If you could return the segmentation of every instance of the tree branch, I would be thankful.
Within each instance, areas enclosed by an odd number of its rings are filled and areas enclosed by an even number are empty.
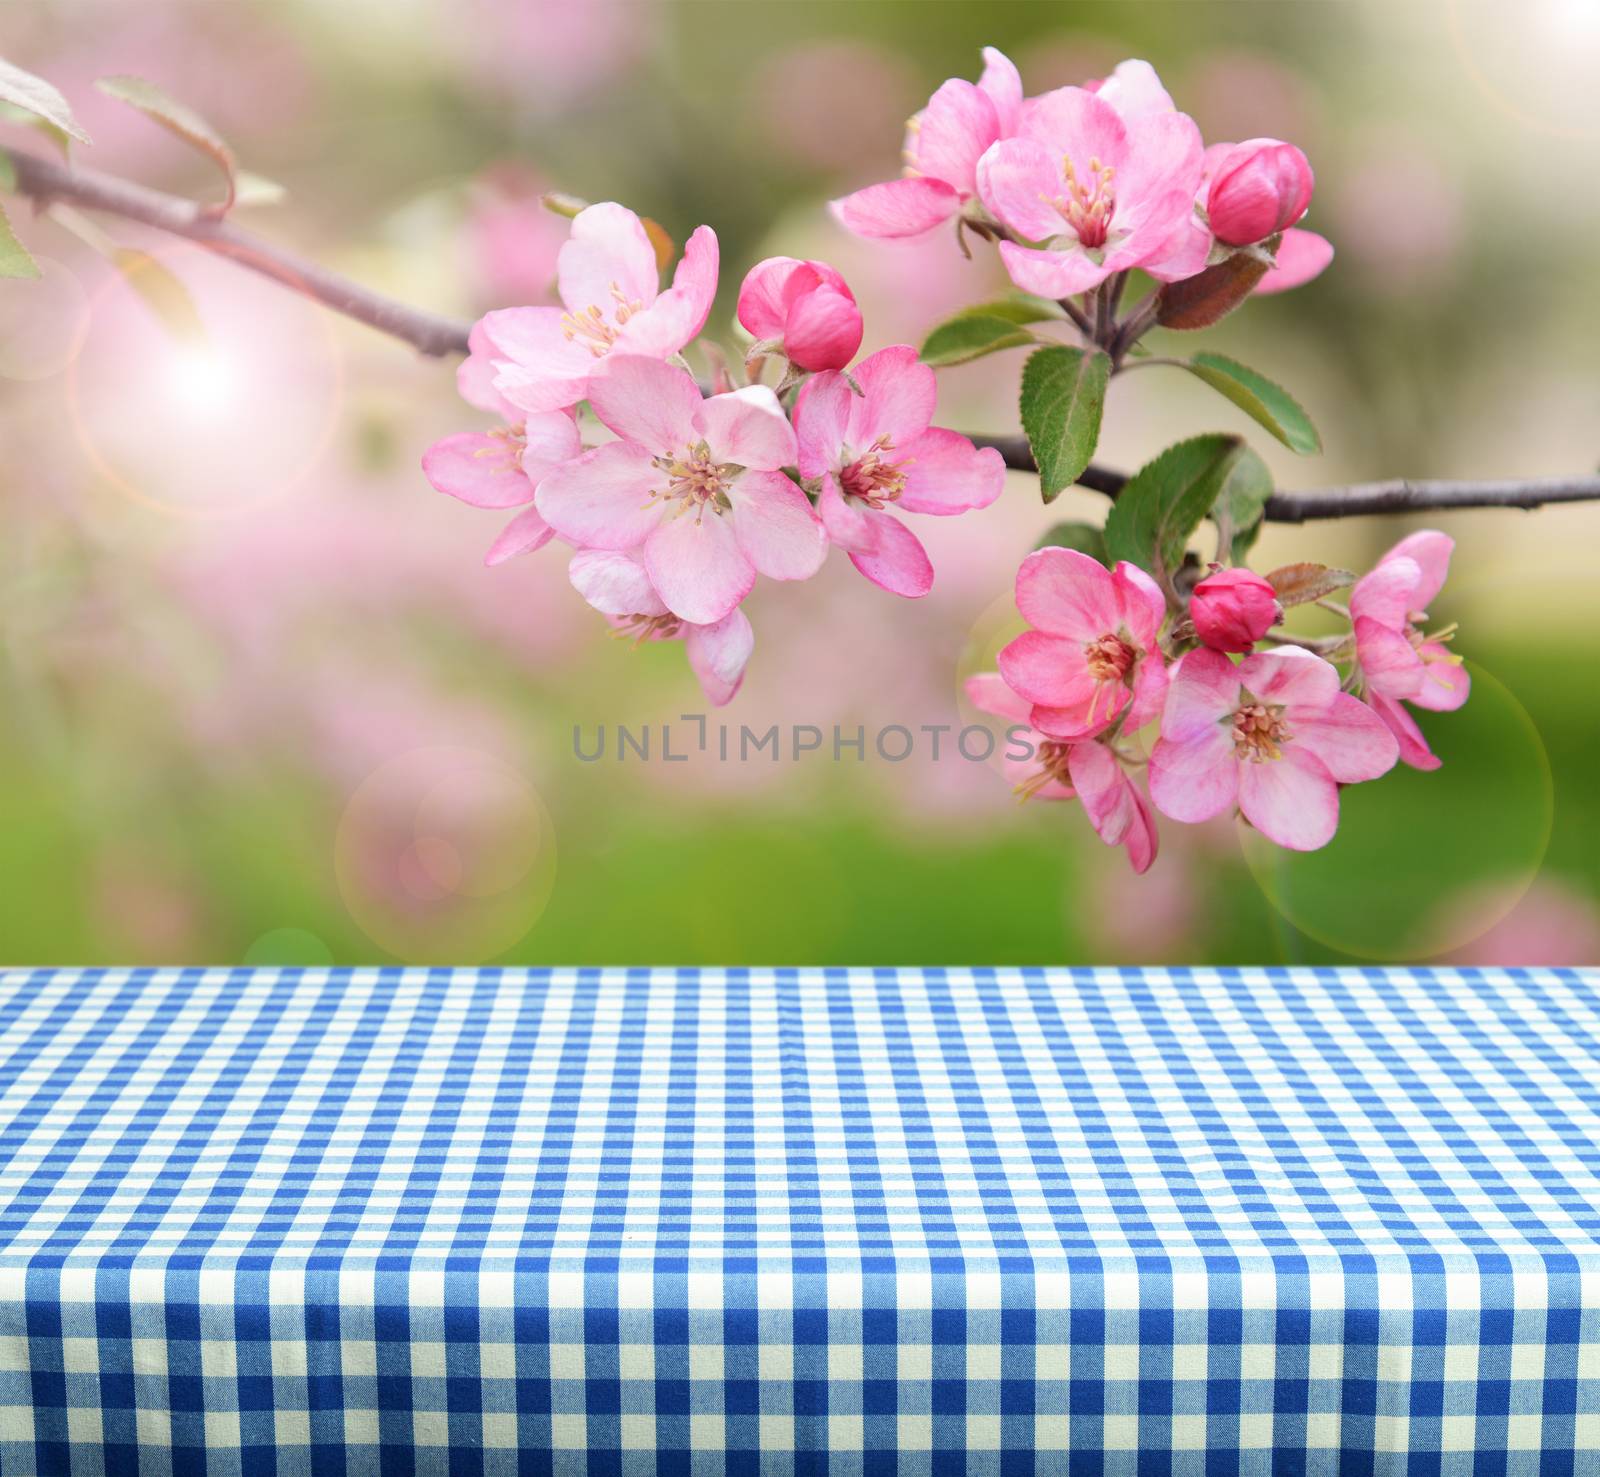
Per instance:
[[[411,308],[210,215],[192,202],[91,170],[72,168],[28,152],[6,149],[16,176],[16,191],[43,206],[57,200],[132,220],[193,242],[319,302],[333,310],[405,341],[429,357],[466,353],[469,324]]]
[[[1297,524],[1316,520],[1422,511],[1442,511],[1492,507],[1530,510],[1553,504],[1600,500],[1600,474],[1564,477],[1471,481],[1413,480],[1399,479],[1299,491],[1278,491],[1267,500],[1263,515],[1268,521]],[[1031,473],[1037,470],[1030,448],[1022,436],[973,436],[975,444],[999,449],[1007,468]],[[1126,474],[1091,463],[1076,481],[1079,485],[1114,499],[1129,479]]]
[[[16,192],[43,206],[57,200],[131,220],[195,243],[434,357],[467,353],[469,323],[404,305],[215,217],[193,202],[92,170],[74,168],[22,150],[0,149],[14,167]],[[1558,503],[1600,500],[1600,476],[1462,482],[1397,480],[1313,490],[1276,492],[1267,502],[1264,515],[1270,521],[1292,523],[1363,515],[1492,507],[1531,509]],[[1021,436],[976,436],[977,445],[998,448],[1009,468],[1030,472],[1038,470],[1026,441]],[[1114,499],[1128,480],[1124,474],[1092,463],[1078,479],[1078,484]]]

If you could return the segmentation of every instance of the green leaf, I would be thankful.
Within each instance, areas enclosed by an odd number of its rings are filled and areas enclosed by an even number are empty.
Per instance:
[[[1181,566],[1188,539],[1214,506],[1246,447],[1238,437],[1211,433],[1173,445],[1135,473],[1116,498],[1104,529],[1107,551],[1112,560],[1128,560],[1163,578]]]
[[[1022,346],[1037,342],[1036,336],[1026,328],[1000,317],[977,314],[963,314],[949,320],[932,330],[923,343],[920,355],[923,362],[935,367],[944,367],[968,362],[1004,349]]]
[[[1104,534],[1100,528],[1090,524],[1079,522],[1062,522],[1051,527],[1036,544],[1034,548],[1059,547],[1072,549],[1085,554],[1103,564],[1109,565]]]
[[[1218,391],[1292,450],[1303,456],[1322,451],[1320,436],[1306,412],[1287,391],[1252,369],[1222,355],[1204,351],[1185,362],[1183,367]]]
[[[1042,497],[1047,504],[1080,476],[1092,458],[1098,439],[1111,364],[1105,352],[1058,345],[1044,348],[1030,356],[1024,367],[1021,388],[1021,419],[1039,471]]]
[[[111,76],[98,79],[94,86],[103,93],[138,109],[164,128],[211,158],[225,176],[226,197],[214,211],[223,215],[234,203],[236,192],[236,163],[232,150],[206,119],[187,105],[173,98],[157,85],[145,79],[134,76]]]
[[[140,297],[173,336],[184,342],[203,343],[207,337],[197,309],[185,285],[155,257],[134,248],[118,247],[112,251],[111,259],[124,276],[128,284]]]
[[[1258,455],[1245,445],[1231,468],[1209,515],[1228,536],[1232,563],[1241,563],[1258,537],[1266,502],[1274,490],[1270,471]]]
[[[0,101],[7,102],[44,121],[51,129],[85,144],[91,143],[90,138],[77,123],[66,100],[52,84],[0,58]]]
[[[15,235],[4,212],[0,210],[0,278],[38,278],[41,274],[36,262]]]

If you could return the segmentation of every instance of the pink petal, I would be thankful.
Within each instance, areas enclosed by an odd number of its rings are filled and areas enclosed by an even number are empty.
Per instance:
[[[1417,565],[1419,576],[1410,598],[1415,610],[1426,610],[1436,597],[1447,579],[1454,542],[1453,538],[1437,530],[1420,530],[1401,539],[1380,561],[1380,566],[1396,559],[1410,559]]]
[[[613,433],[658,455],[671,456],[698,440],[697,417],[703,404],[699,388],[685,369],[640,355],[610,355],[591,384],[588,397],[594,413]]]
[[[907,598],[918,598],[927,594],[933,583],[933,569],[926,553],[917,537],[899,520],[886,513],[865,509],[864,513],[875,530],[873,548],[868,552],[849,552],[850,561],[860,573],[882,588]]]
[[[733,509],[731,517],[740,550],[759,573],[776,580],[806,579],[817,573],[827,553],[828,535],[802,490],[788,477],[779,472],[751,470],[739,478],[732,490]]]
[[[1091,742],[1073,745],[1068,755],[1068,769],[1072,783],[1094,828],[1107,845],[1121,844],[1134,817],[1135,809],[1129,792],[1131,788],[1118,760],[1103,743]]]
[[[1214,239],[1191,206],[1179,215],[1176,227],[1138,264],[1150,276],[1161,282],[1176,282],[1198,274],[1207,264]]]
[[[916,349],[906,345],[897,345],[877,351],[857,365],[852,374],[864,394],[853,398],[848,434],[849,445],[856,454],[864,453],[879,437],[887,437],[892,448],[902,447],[921,435],[931,423],[937,396],[936,375],[931,367],[919,362]]]
[[[1040,631],[1069,638],[1081,644],[1118,631],[1124,616],[1117,586],[1110,571],[1093,558],[1076,550],[1049,546],[1027,555],[1019,567],[1015,584],[1016,605],[1026,621]]]
[[[1227,738],[1223,720],[1237,708],[1240,694],[1240,672],[1227,657],[1208,648],[1197,648],[1183,655],[1170,671],[1171,681],[1162,717],[1161,732],[1164,740],[1177,744],[1200,742],[1210,743],[1214,734],[1224,734],[1226,747],[1231,755],[1231,738]],[[1158,799],[1157,804],[1165,813],[1172,814]]]
[[[898,501],[900,511],[922,514],[951,515],[989,506],[998,498],[1004,487],[1005,467],[999,452],[991,448],[977,449],[969,439],[953,431],[932,427],[906,444],[897,445],[895,455],[910,458],[905,467],[906,484]]]
[[[564,409],[584,398],[588,380],[600,361],[583,343],[567,338],[560,309],[531,307],[494,311],[480,320],[497,360],[493,389],[523,412],[538,413]]]
[[[1075,702],[1057,705],[1036,704],[1030,711],[1030,719],[1034,727],[1052,738],[1071,740],[1088,740],[1103,732],[1122,715],[1131,702],[1130,690],[1122,683],[1102,684],[1098,692],[1093,690],[1093,682],[1091,678],[1088,695]]]
[[[633,553],[584,549],[573,556],[569,564],[569,577],[574,587],[590,605],[604,614],[616,617],[665,615],[668,609],[656,592],[643,565]]]
[[[686,625],[684,636],[687,657],[707,699],[713,706],[724,706],[738,693],[754,644],[754,636],[749,620],[740,609],[736,608],[720,621],[707,625]]]
[[[1125,122],[1154,114],[1174,111],[1174,100],[1162,85],[1154,68],[1145,60],[1131,59],[1120,63],[1109,77],[1102,82],[1095,95],[1113,107]]]
[[[876,550],[880,527],[871,518],[865,505],[844,497],[832,472],[825,474],[817,506],[817,511],[831,541],[850,553],[868,554]]]
[[[985,65],[977,86],[988,97],[994,108],[1000,138],[1005,138],[1015,131],[1019,121],[1023,96],[1023,84],[1017,68],[1005,54],[992,47],[984,47],[982,53]]]
[[[977,187],[984,204],[995,217],[1027,239],[1040,241],[1052,238],[1065,230],[1063,218],[1050,202],[1065,191],[1060,157],[1035,140],[1016,138],[1001,141],[984,154],[977,168]]]
[[[1405,634],[1364,616],[1355,620],[1353,627],[1361,670],[1369,690],[1391,698],[1412,698],[1421,689],[1424,679],[1424,662]]]
[[[1150,796],[1158,811],[1172,819],[1190,824],[1208,820],[1231,807],[1237,798],[1240,765],[1235,756],[1230,732],[1220,724],[1213,723],[1207,727],[1191,730],[1192,737],[1182,742],[1166,738],[1158,740],[1151,754],[1149,774]]]
[[[698,405],[695,414],[695,429],[705,439],[715,462],[731,463],[761,471],[770,471],[797,462],[796,436],[771,387],[756,385],[717,395]]]
[[[1334,248],[1325,238],[1311,231],[1297,228],[1285,232],[1277,251],[1275,264],[1263,277],[1253,291],[1254,296],[1272,295],[1301,286],[1319,276],[1333,260]]]
[[[864,329],[861,311],[849,291],[823,285],[797,299],[791,309],[783,335],[786,355],[800,368],[817,371],[841,369],[848,364],[860,347]]]
[[[484,508],[512,508],[532,501],[535,485],[517,464],[510,443],[503,437],[477,433],[461,433],[436,442],[422,457],[422,468],[430,483],[438,490],[471,505]]]
[[[486,552],[484,562],[487,567],[495,567],[520,554],[537,551],[555,538],[555,531],[548,525],[535,507],[528,507],[511,519]]]
[[[1287,716],[1292,735],[1290,746],[1315,754],[1334,781],[1346,784],[1375,779],[1393,767],[1398,756],[1395,740],[1387,726],[1367,705],[1349,694],[1338,693],[1322,713],[1292,712]]]
[[[643,544],[644,565],[659,595],[673,613],[694,624],[710,624],[722,619],[751,591],[757,573],[740,549],[730,519],[706,510],[662,519]]]
[[[1185,114],[1173,110],[1143,116],[1127,124],[1127,155],[1117,173],[1115,224],[1124,229],[1140,224],[1161,223],[1161,235],[1168,236],[1184,215],[1192,215],[1203,177],[1205,147],[1197,124]]]
[[[837,468],[848,429],[855,394],[842,374],[835,372],[824,372],[811,377],[801,386],[794,409],[793,420],[797,441],[798,468],[804,478],[818,477]]]
[[[1292,646],[1246,656],[1236,669],[1237,678],[1247,690],[1264,703],[1322,708],[1340,693],[1339,671],[1330,663],[1304,648]]]
[[[1135,813],[1123,843],[1134,871],[1140,876],[1149,870],[1158,853],[1159,835],[1150,805],[1134,783],[1130,781],[1127,788],[1134,805]]]
[[[577,545],[616,550],[631,548],[643,542],[662,520],[662,504],[649,498],[659,474],[647,449],[621,441],[605,444],[552,471],[538,485],[535,506],[557,532]]]
[[[1113,580],[1123,621],[1139,646],[1147,650],[1155,646],[1158,633],[1166,615],[1166,601],[1161,589],[1147,572],[1127,561],[1119,561],[1113,572]]]
[[[1070,157],[1081,175],[1093,157],[1115,168],[1120,176],[1128,145],[1128,132],[1116,109],[1100,97],[1078,87],[1062,87],[1031,100],[1021,119],[1020,135],[1043,145],[1058,162],[1057,187],[1051,194],[1060,193],[1062,182],[1058,163],[1063,156]]]
[[[719,267],[719,244],[711,227],[701,226],[689,237],[675,272],[672,286],[644,311],[632,316],[621,328],[613,351],[666,357],[679,351],[702,331],[715,297]]]
[[[765,259],[749,271],[741,284],[736,310],[739,321],[757,340],[782,338],[792,304],[798,295],[815,287],[820,279],[809,263],[794,258],[781,256]]]
[[[1441,761],[1434,755],[1421,730],[1402,703],[1369,693],[1367,700],[1373,710],[1389,729],[1397,741],[1401,761],[1419,771],[1434,771],[1441,767]]]
[[[1032,704],[1013,691],[998,672],[987,672],[973,675],[965,682],[965,692],[972,705],[980,711],[1019,724],[1029,724]]]
[[[597,306],[606,322],[616,324],[618,307],[649,307],[659,292],[659,276],[654,249],[638,215],[613,201],[588,206],[573,219],[570,238],[558,252],[557,267],[559,293],[568,310],[577,315]]]
[[[583,450],[581,434],[572,414],[559,411],[527,416],[523,428],[524,445],[521,457],[521,468],[535,484],[556,467],[578,456]]]
[[[1387,556],[1370,572],[1357,581],[1351,591],[1349,610],[1353,620],[1367,619],[1397,632],[1403,632],[1409,621],[1410,612],[1418,608],[1415,595],[1422,580],[1422,570],[1414,559],[1391,555]]]
[[[1338,826],[1338,787],[1320,761],[1311,753],[1292,743],[1277,760],[1238,764],[1239,805],[1247,820],[1271,841],[1292,851],[1318,850],[1332,839]]]
[[[1470,693],[1470,676],[1465,666],[1452,657],[1447,647],[1439,643],[1426,643],[1418,651],[1424,660],[1423,679],[1417,692],[1408,699],[1419,707],[1434,711],[1455,711],[1465,703]]]
[[[469,355],[457,369],[458,392],[469,404],[510,421],[520,419],[520,411],[494,389],[494,379],[498,371],[495,361],[496,353],[480,320],[469,331]]]
[[[1014,691],[1034,705],[1048,709],[1085,710],[1094,696],[1096,684],[1088,672],[1083,646],[1079,641],[1030,630],[1013,639],[999,652],[998,663],[1003,678]],[[1068,725],[1069,736],[1079,731],[1082,725]]]
[[[1124,719],[1123,732],[1133,733],[1162,717],[1170,684],[1170,674],[1158,651],[1152,651],[1139,661],[1135,669],[1131,701]]]
[[[1035,250],[1007,241],[1001,241],[999,248],[1003,263],[1014,284],[1025,291],[1056,299],[1076,295],[1098,285],[1117,270],[1095,260],[1081,248],[1071,246],[1058,250]]]
[[[975,188],[974,171],[979,158],[999,136],[999,125],[994,104],[985,92],[969,82],[953,79],[945,82],[935,93],[921,115],[915,138],[915,167],[920,174],[944,182],[963,194],[971,194]]]
[[[954,216],[960,208],[960,194],[942,181],[920,176],[889,181],[867,187],[832,203],[832,210],[841,224],[857,235],[872,238],[904,238],[920,235]]]

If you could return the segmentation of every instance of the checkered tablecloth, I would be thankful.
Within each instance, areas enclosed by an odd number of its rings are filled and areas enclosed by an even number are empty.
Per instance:
[[[0,1475],[68,1473],[1381,1473],[1600,1473],[1600,976],[1554,971],[952,971],[19,971],[0,974]]]

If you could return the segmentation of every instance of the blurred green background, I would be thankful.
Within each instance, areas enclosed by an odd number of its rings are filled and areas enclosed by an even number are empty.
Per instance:
[[[1347,790],[1339,838],[1307,859],[1268,852],[1227,825],[1164,828],[1161,860],[1139,880],[1069,806],[1017,806],[996,770],[958,760],[746,762],[578,762],[572,729],[670,722],[705,709],[678,647],[617,644],[569,587],[557,548],[489,571],[480,562],[498,522],[434,494],[416,466],[430,441],[483,420],[455,397],[453,371],[192,250],[106,222],[184,282],[206,327],[204,344],[177,344],[79,238],[47,219],[17,221],[46,278],[0,285],[0,632],[0,962],[1219,962],[1452,960],[1591,963],[1600,957],[1596,507],[1448,516],[1457,560],[1434,617],[1458,621],[1475,691],[1462,713],[1423,717],[1444,768]],[[824,257],[846,273],[867,315],[868,348],[907,340],[1003,283],[992,261],[964,262],[947,236],[899,249],[850,240],[827,217],[827,198],[896,172],[902,123],[946,76],[976,76],[984,43],[1011,53],[1033,93],[1146,56],[1210,141],[1271,134],[1304,146],[1319,176],[1311,219],[1340,255],[1313,286],[1244,309],[1206,339],[1291,387],[1319,422],[1328,452],[1307,462],[1251,436],[1286,487],[1396,476],[1512,476],[1592,470],[1600,451],[1595,243],[1600,237],[1600,9],[1589,0],[1476,3],[692,3],[398,0],[370,3],[11,0],[0,15],[0,53],[57,83],[97,141],[84,162],[196,196],[216,188],[205,161],[90,87],[97,75],[137,72],[193,103],[290,196],[246,223],[413,303],[464,316],[546,297],[565,225],[537,206],[542,189],[623,201],[682,238],[706,221],[722,239],[722,293],[707,332],[726,341],[739,277],[764,254]],[[1017,627],[1008,592],[1017,561],[1052,520],[1105,511],[1080,491],[1046,511],[1024,477],[990,510],[923,528],[939,577],[925,602],[897,601],[837,560],[806,586],[763,586],[749,604],[758,643],[744,692],[711,723],[903,726],[968,722],[959,687]],[[1100,459],[1127,468],[1195,430],[1255,428],[1201,386],[1155,372],[1117,381]],[[1307,557],[1363,569],[1414,523],[1371,519],[1267,532],[1256,565]],[[969,430],[1015,430],[1016,354],[943,375],[940,422]]]

